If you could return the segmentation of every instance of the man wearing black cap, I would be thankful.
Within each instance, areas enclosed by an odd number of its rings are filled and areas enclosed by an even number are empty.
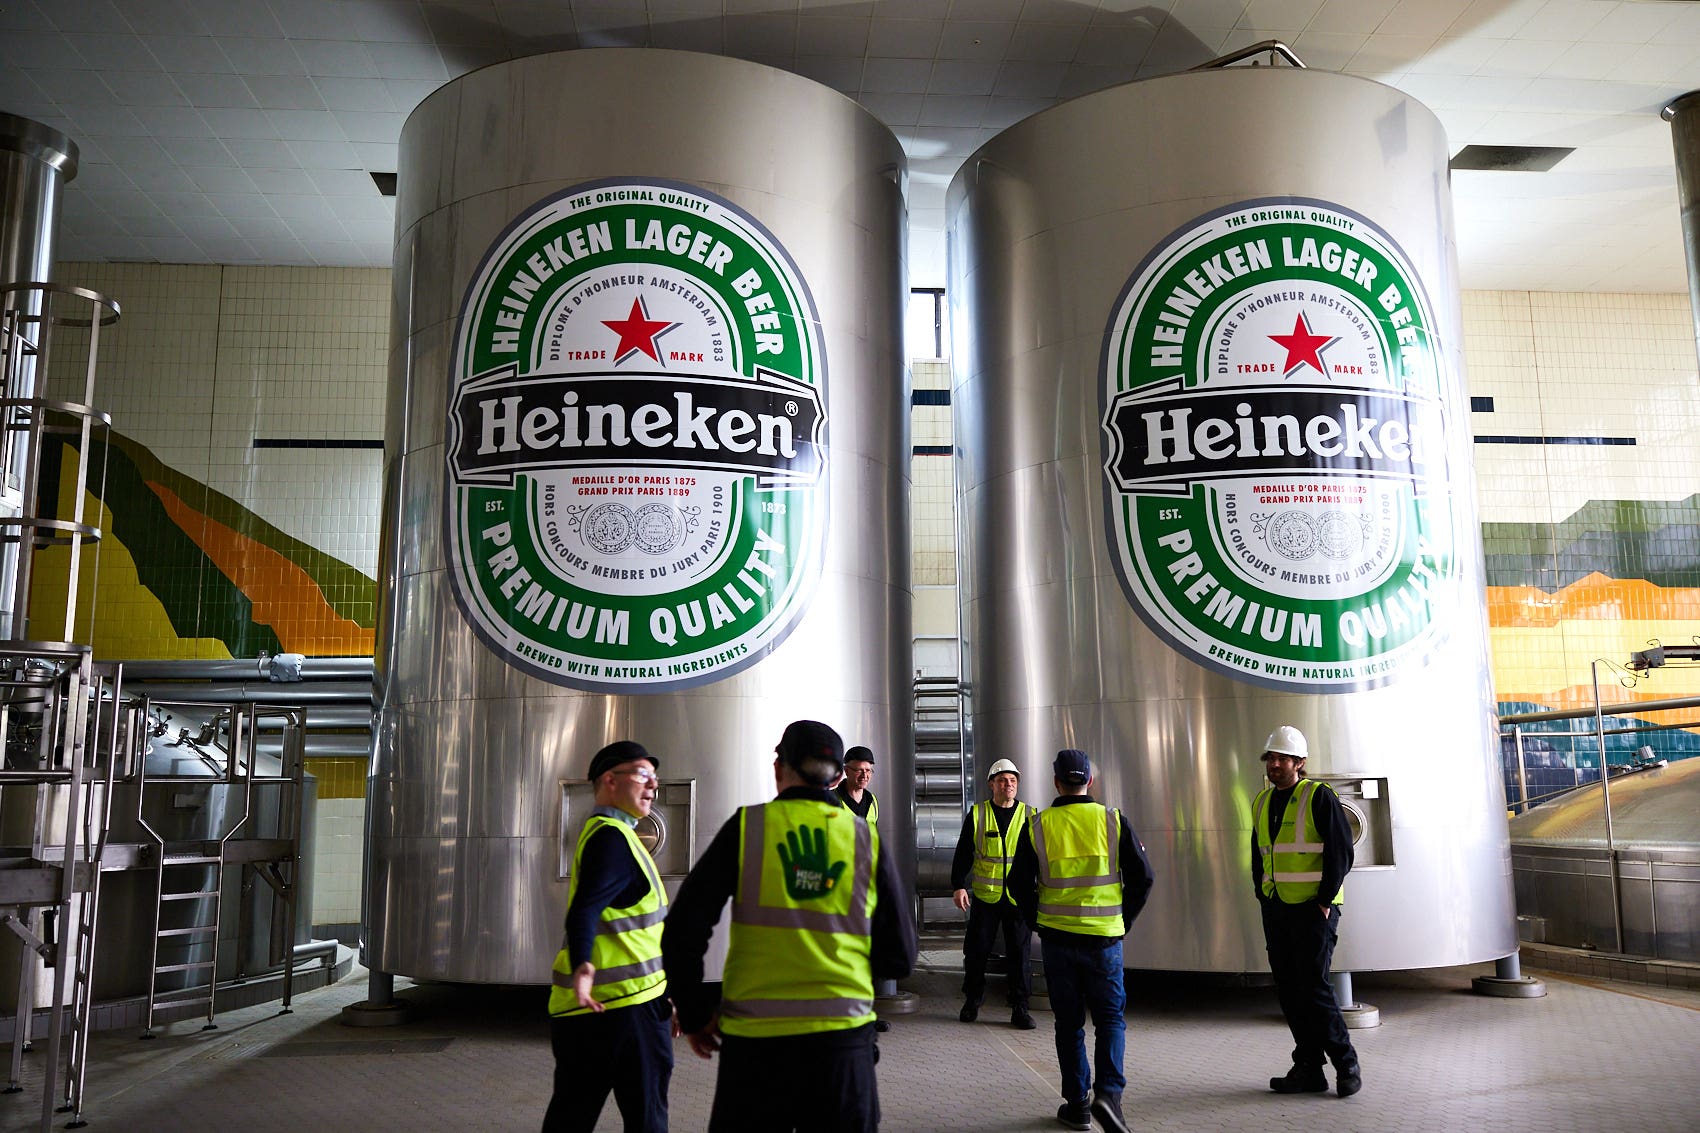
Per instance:
[[[864,746],[855,746],[848,749],[845,754],[844,778],[835,789],[842,803],[854,813],[865,819],[871,824],[878,824],[879,812],[877,798],[869,788],[875,762],[872,750]]]
[[[1012,862],[1007,888],[1042,939],[1045,972],[1055,1021],[1055,1039],[1062,1079],[1063,1104],[1056,1113],[1059,1122],[1072,1130],[1089,1130],[1093,1116],[1110,1133],[1129,1133],[1121,1103],[1124,1089],[1125,999],[1122,944],[1127,929],[1144,905],[1155,880],[1144,848],[1123,815],[1096,802],[1089,793],[1093,779],[1089,757],[1078,749],[1063,749],[1052,762],[1057,798],[1030,821]],[[1083,1025],[1090,1012],[1096,1037],[1092,1067],[1087,1064]]]
[[[795,721],[784,730],[773,765],[777,796],[772,802],[740,808],[718,833],[681,887],[666,923],[662,946],[682,1029],[699,1057],[721,1056],[709,1133],[817,1130],[827,1133],[871,1133],[879,1123],[874,1047],[873,980],[908,976],[915,961],[916,941],[907,896],[873,826],[846,809],[829,786],[843,771],[844,748],[836,731],[817,721]],[[713,928],[728,900],[732,905],[729,947],[719,994],[704,981],[703,962]]]
[[[668,1088],[672,1067],[672,1012],[661,954],[661,934],[668,901],[652,857],[634,833],[637,822],[650,813],[656,794],[658,762],[641,744],[620,740],[599,750],[590,761],[588,779],[595,787],[594,808],[577,841],[571,874],[564,946],[555,959],[549,1008],[555,1067],[554,1092],[544,1120],[544,1133],[591,1133],[611,1089],[628,1133],[665,1133],[668,1126]]]

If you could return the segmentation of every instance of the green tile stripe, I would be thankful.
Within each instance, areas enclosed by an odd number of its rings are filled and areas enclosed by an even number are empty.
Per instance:
[[[376,581],[331,555],[293,537],[263,520],[237,501],[164,464],[145,445],[115,432],[112,436],[112,449],[125,454],[143,480],[159,483],[204,514],[290,560],[313,580],[337,615],[364,629],[376,628]],[[98,440],[91,467],[99,468]]]
[[[1679,501],[1593,500],[1557,524],[1488,522],[1481,525],[1488,586],[1528,586],[1554,592],[1596,572],[1615,579],[1641,579],[1666,588],[1700,588],[1700,494]]]
[[[215,565],[198,544],[173,520],[132,456],[132,446],[113,444],[107,457],[104,503],[111,514],[112,535],[130,551],[141,584],[160,601],[174,631],[182,638],[213,638],[222,642],[233,657],[251,657],[282,652],[279,638],[269,625],[254,621],[251,600]],[[69,438],[49,433],[43,437],[40,490],[42,500],[57,502],[60,497],[60,471],[65,447],[75,447]],[[102,454],[96,441],[90,476],[98,476]],[[208,491],[203,487],[182,496],[192,506]]]

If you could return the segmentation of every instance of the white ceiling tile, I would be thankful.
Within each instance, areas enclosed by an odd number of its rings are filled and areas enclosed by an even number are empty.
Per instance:
[[[277,129],[261,110],[236,108],[210,108],[202,110],[202,114],[217,137],[224,138],[279,138]]]
[[[349,170],[361,168],[361,164],[357,152],[349,141],[341,140],[322,140],[301,139],[288,141],[289,147],[304,168],[315,172],[333,170]]]
[[[395,104],[386,85],[380,79],[323,77],[314,81],[325,106],[332,111],[395,112]]]
[[[828,15],[804,14],[797,18],[795,48],[797,55],[829,55],[862,57],[866,53],[871,20],[864,18],[844,18]]]
[[[872,57],[893,58],[934,58],[943,29],[943,20],[875,18],[871,26],[867,53]]]
[[[311,171],[314,181],[327,197],[376,197],[378,192],[368,173],[355,170],[325,169]]]
[[[1074,60],[1080,44],[1088,29],[1086,24],[1056,24],[1024,21],[1018,23],[1013,30],[1006,58],[1011,60],[1065,63]]]
[[[932,64],[928,59],[901,59],[869,58],[865,64],[862,90],[880,93],[925,93],[931,76]]]
[[[990,95],[998,73],[998,63],[961,60],[940,60],[933,65],[927,93],[937,95]]]
[[[983,124],[998,129],[1003,129],[1034,114],[1049,108],[1054,104],[1054,100],[1046,98],[1021,98],[993,97],[986,112]]]
[[[1130,67],[1111,67],[1074,64],[1068,68],[1059,92],[1060,98],[1071,98],[1131,81],[1138,69]]]
[[[189,0],[113,0],[114,6],[134,31],[162,34],[206,34],[208,29],[200,18],[199,9],[204,6]]]
[[[127,165],[131,184],[149,196],[165,211],[170,212],[169,199],[176,196],[201,196],[190,176],[174,165]]]
[[[270,196],[294,194],[304,195],[316,192],[316,187],[308,175],[300,168],[286,169],[251,169],[247,171],[256,188],[262,193]],[[279,209],[279,215],[285,215]]]
[[[1309,67],[1332,71],[1344,71],[1369,39],[1364,34],[1308,31],[1301,34],[1292,45],[1294,51]]]
[[[378,76],[387,79],[410,80],[443,80],[448,77],[440,50],[433,44],[387,43],[374,43],[367,46]]]
[[[100,200],[99,194],[115,192],[134,192],[138,187],[118,165],[85,162],[80,165],[75,184],[88,200]]]
[[[43,95],[62,106],[91,106],[102,105],[117,108],[117,99],[96,74],[83,71],[43,71],[21,71]]]
[[[1262,32],[1293,35],[1307,27],[1322,7],[1322,0],[1250,0],[1236,27]]]
[[[1091,25],[1079,43],[1074,62],[1093,65],[1122,65],[1137,66],[1145,57],[1156,37],[1156,30],[1148,26],[1137,25],[1125,26]]]
[[[251,190],[245,192],[209,193],[209,198],[222,215],[233,220],[256,217],[275,218],[275,212],[267,198]]]
[[[399,169],[398,146],[393,143],[351,141],[360,169],[378,172],[395,172]]]
[[[1544,73],[1564,53],[1568,46],[1565,42],[1546,40],[1528,40],[1521,37],[1515,40],[1503,41],[1482,63],[1476,72],[1481,75],[1535,77]]]
[[[8,29],[20,27],[37,28],[55,28],[61,31],[84,31],[99,32],[128,27],[111,0],[49,0],[43,5],[28,3],[16,5],[8,3],[3,14],[4,24]]]
[[[332,114],[327,111],[269,110],[263,112],[275,129],[273,136],[289,141],[301,140],[310,141],[347,141],[340,126]]]
[[[61,105],[74,125],[70,132],[75,140],[85,135],[95,138],[121,138],[139,136],[145,133],[139,121],[126,109],[109,105]]]
[[[1397,0],[1326,0],[1305,30],[1313,33],[1368,34],[1375,31],[1397,4]]]
[[[1014,21],[1024,10],[1023,0],[952,0],[948,14],[951,21]]]
[[[769,56],[783,58],[792,57],[796,52],[798,16],[792,12],[762,13],[728,17],[725,24],[727,51],[740,57]]]
[[[303,75],[255,75],[247,77],[247,85],[258,101],[260,108],[266,110],[323,110],[327,108],[313,80]]]
[[[688,16],[720,16],[724,7],[723,0],[649,0],[648,9],[653,14],[666,16],[671,19]],[[829,3],[825,6],[835,8],[848,7],[852,9],[863,5]],[[510,5],[515,0],[495,0],[498,10]],[[811,7],[818,6],[810,3]]]
[[[1423,37],[1385,35],[1379,33],[1371,36],[1360,51],[1353,57],[1349,70],[1354,73],[1374,76],[1400,74],[1408,70],[1416,73],[1439,72],[1450,74],[1472,74],[1480,63],[1469,62],[1473,57],[1486,58],[1499,45],[1492,41],[1463,40],[1441,41],[1438,50],[1449,53],[1437,59],[1427,54],[1430,43]]]
[[[435,3],[427,1],[421,8],[434,41],[441,44],[505,43],[505,36],[492,3]]]
[[[1619,5],[1603,0],[1546,0],[1517,31],[1518,38],[1549,39],[1584,41],[1590,39],[1594,30]]]
[[[1444,0],[1445,7],[1436,9],[1443,12],[1463,7],[1449,27],[1442,29],[1448,36],[1477,35],[1488,38],[1511,39],[1532,16],[1538,5],[1532,0],[1476,0],[1463,6],[1457,0]],[[1421,11],[1428,6],[1428,0],[1403,0],[1391,19],[1400,17],[1427,22]]]
[[[952,18],[942,29],[937,54],[940,59],[958,59],[997,62],[1003,58],[1016,24],[1012,21],[977,21],[959,22]]]
[[[339,197],[334,203],[335,214],[351,229],[357,225],[365,226],[378,225],[387,231],[394,221],[394,198],[373,195],[369,197]],[[382,171],[387,167],[373,166],[374,170]]]
[[[918,124],[922,126],[953,127],[978,127],[984,124],[985,114],[991,99],[986,95],[950,95],[928,94],[924,99]]]
[[[258,109],[258,102],[244,80],[233,74],[180,74],[176,76],[177,86],[195,107],[226,109],[234,108],[247,109]]]
[[[1653,82],[1666,81],[1680,84],[1690,89],[1700,85],[1700,44],[1675,42],[1646,44],[1638,47],[1624,60],[1623,70],[1613,77],[1620,79],[1630,75],[1639,82]],[[1668,97],[1683,92],[1672,90]]]
[[[352,38],[371,42],[426,44],[434,40],[419,4],[394,0],[352,0],[342,7],[349,27],[353,32],[352,36],[344,34],[338,38]],[[565,5],[555,4],[558,12]]]
[[[1090,24],[1096,13],[1096,6],[1088,0],[1026,0],[1022,7],[1019,19],[1024,22],[1037,22],[1054,24],[1083,25]]]
[[[1232,28],[1239,22],[1247,6],[1246,0],[1185,0],[1174,5],[1175,11],[1173,21],[1193,29],[1201,27]],[[1095,22],[1126,22],[1130,19],[1147,20],[1152,11],[1161,12],[1160,7],[1131,0],[1102,0]]]
[[[202,36],[143,36],[140,40],[161,68],[171,73],[233,73],[233,66],[213,38]]]
[[[287,143],[275,138],[228,138],[223,144],[241,168],[286,168],[299,163]],[[179,156],[179,163],[186,166],[201,163],[187,160]]]
[[[182,224],[189,222],[202,225],[209,219],[218,219],[218,211],[206,194],[195,191],[191,181],[184,175],[185,190],[149,191],[152,197],[165,214],[175,218]]]
[[[181,237],[182,233],[181,229],[175,220],[161,213],[156,215],[128,217],[122,219],[123,228],[128,235],[139,238],[156,238]]]
[[[185,170],[198,189],[216,199],[221,196],[236,194],[253,194],[258,191],[246,170],[214,167],[192,167]]]
[[[287,41],[264,39],[218,37],[216,41],[239,75],[305,74],[303,65]]]
[[[1034,98],[1053,99],[1060,88],[1067,69],[1066,64],[1058,62],[1007,61],[1000,69],[992,92],[998,96],[1017,98]]]
[[[152,167],[165,169],[173,167],[173,159],[161,143],[150,137],[137,135],[125,137],[111,137],[104,139],[103,146],[109,159],[121,169],[142,169]]]
[[[385,142],[394,144],[399,137],[406,116],[396,113],[381,113],[338,110],[335,115],[349,141],[357,142]]]
[[[950,0],[875,0],[874,15],[880,19],[915,18],[942,19],[948,14],[950,7]]]
[[[257,256],[252,247],[246,240],[234,238],[201,238],[196,241],[210,262],[225,264],[244,264],[258,261]]]
[[[1549,65],[1544,74],[1548,77],[1574,79],[1609,79],[1634,72],[1627,70],[1627,61],[1640,45],[1629,42],[1594,41],[1568,45],[1563,53]]]
[[[864,92],[858,99],[866,108],[888,126],[912,126],[919,123],[921,108],[924,96],[916,94],[899,94]]]
[[[366,44],[356,42],[301,41],[294,44],[294,50],[302,65],[305,74],[316,77],[327,76],[338,76],[362,78],[373,76],[374,66]]]
[[[0,60],[13,67],[81,71],[90,66],[71,45],[66,36],[57,32],[29,31],[14,31],[0,36]]]
[[[162,143],[178,164],[182,166],[235,166],[236,159],[221,141],[214,137],[197,137],[193,138],[172,138],[162,139]]]
[[[343,4],[334,0],[289,0],[270,4],[274,17],[285,36],[293,40],[336,39],[345,35],[350,25],[349,16]]]
[[[161,63],[138,35],[130,34],[79,34],[66,34],[65,39],[83,58],[88,69],[106,72],[161,72]]]

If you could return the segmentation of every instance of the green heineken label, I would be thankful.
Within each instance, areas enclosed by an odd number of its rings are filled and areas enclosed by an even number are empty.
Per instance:
[[[554,683],[590,690],[648,692],[709,683],[746,668],[779,644],[805,608],[819,572],[827,521],[827,426],[821,332],[811,296],[787,253],[757,221],[730,203],[689,185],[637,179],[582,184],[541,202],[519,217],[487,252],[463,302],[448,409],[446,515],[456,598],[481,637],[510,663]]]
[[[1134,609],[1168,644],[1202,665],[1242,680],[1293,692],[1340,692],[1384,685],[1425,661],[1446,636],[1456,603],[1462,510],[1452,497],[1447,465],[1451,424],[1430,304],[1412,267],[1391,238],[1360,216],[1319,200],[1281,199],[1248,202],[1199,218],[1167,238],[1135,272],[1109,321],[1103,361],[1103,417],[1108,535],[1119,573]]]

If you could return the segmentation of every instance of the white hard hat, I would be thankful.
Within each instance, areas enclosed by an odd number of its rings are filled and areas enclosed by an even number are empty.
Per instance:
[[[1015,775],[1019,778],[1020,773],[1018,767],[1010,760],[1006,758],[997,761],[991,765],[987,775],[988,780],[1002,773],[1008,772]]]
[[[1282,754],[1303,760],[1308,758],[1308,743],[1303,733],[1291,725],[1279,725],[1269,735],[1263,748],[1263,755]]]

